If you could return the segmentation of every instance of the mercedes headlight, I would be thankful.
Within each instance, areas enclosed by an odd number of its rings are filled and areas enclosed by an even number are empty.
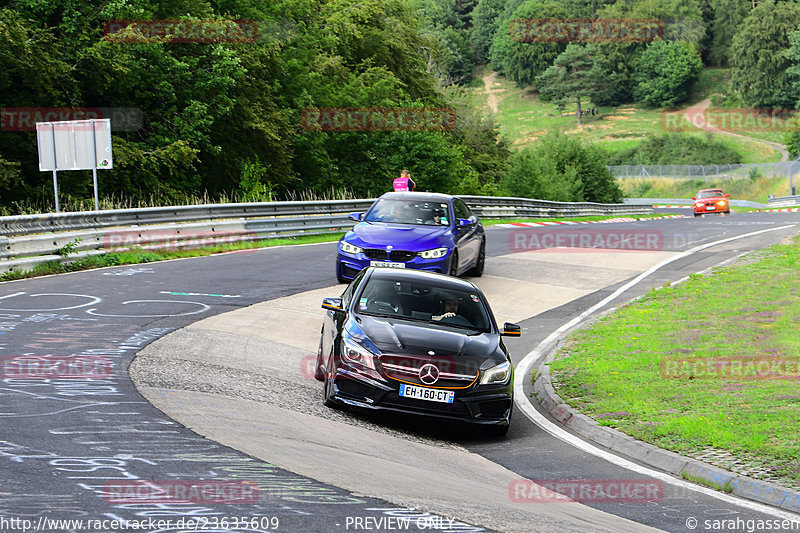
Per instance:
[[[418,254],[421,258],[426,259],[436,259],[441,258],[446,256],[449,248],[437,248],[433,249],[419,252]]]
[[[350,338],[343,338],[343,357],[346,362],[374,370],[375,370],[374,359],[375,355],[360,345],[356,343]]]
[[[500,384],[507,383],[511,375],[511,362],[504,362],[489,369],[484,372],[480,382],[481,385],[490,384]]]
[[[346,253],[353,254],[360,254],[363,250],[362,248],[355,246],[343,240],[344,241],[340,241],[340,247],[341,251]]]

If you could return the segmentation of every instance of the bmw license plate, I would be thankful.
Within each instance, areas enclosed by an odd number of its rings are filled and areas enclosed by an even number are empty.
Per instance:
[[[707,205],[706,208],[706,210],[715,210],[715,206],[711,205]]]
[[[399,395],[402,397],[446,403],[454,403],[454,391],[441,390],[437,389],[432,389],[409,385],[400,384]]]
[[[395,262],[372,261],[371,261],[369,266],[378,267],[401,268],[405,268],[405,263]]]

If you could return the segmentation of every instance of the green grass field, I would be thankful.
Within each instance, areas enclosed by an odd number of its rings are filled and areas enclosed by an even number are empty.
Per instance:
[[[623,179],[617,180],[626,197],[639,198],[690,198],[695,196],[698,190],[702,189],[719,187],[732,196],[731,200],[747,200],[766,204],[771,193],[777,196],[784,196],[789,194],[789,187],[788,180],[782,177],[774,178],[761,177],[754,180],[748,178],[740,179],[724,179],[704,181],[700,179],[691,179],[652,177],[638,178]]]
[[[800,487],[800,440],[796,439],[800,428],[800,341],[796,331],[800,315],[800,288],[796,282],[800,259],[800,238],[790,244],[778,245],[745,258],[736,266],[715,270],[711,276],[692,275],[685,283],[653,292],[571,336],[551,366],[555,388],[564,400],[604,425],[614,427],[638,439],[685,455],[711,449],[725,451],[745,464],[761,468],[765,477],[789,486]]]
[[[498,112],[496,117],[501,135],[507,138],[514,147],[523,147],[533,142],[550,130],[561,129],[568,134],[579,135],[588,142],[597,143],[609,152],[615,152],[637,146],[648,134],[663,133],[670,129],[666,113],[673,113],[681,110],[648,109],[637,105],[599,108],[600,117],[584,117],[582,126],[578,126],[574,109],[565,110],[570,116],[562,116],[553,104],[541,102],[537,97],[527,93],[505,78],[497,76],[491,89],[498,99]],[[714,138],[735,149],[742,155],[743,163],[780,162],[781,155],[778,151],[757,141],[712,134]],[[727,71],[723,69],[707,69],[702,72],[690,102],[695,103],[726,88]],[[475,83],[469,88],[472,104],[479,109],[485,109],[487,105],[487,94],[482,84]],[[782,143],[782,135],[777,135],[772,132],[752,136]],[[475,73],[476,78],[481,78],[489,72],[485,67],[478,67]],[[706,132],[699,130],[691,135],[705,136]]]

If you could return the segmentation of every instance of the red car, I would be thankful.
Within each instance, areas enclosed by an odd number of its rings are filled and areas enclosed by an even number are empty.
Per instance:
[[[730,195],[724,193],[723,189],[705,189],[698,192],[696,197],[691,198],[695,201],[693,207],[695,217],[705,213],[721,213],[730,214],[729,199]]]

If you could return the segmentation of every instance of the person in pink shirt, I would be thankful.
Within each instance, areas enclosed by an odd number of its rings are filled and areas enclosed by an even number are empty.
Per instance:
[[[401,173],[400,177],[393,179],[393,187],[394,191],[413,191],[416,184],[411,178],[408,170],[404,169]]]

